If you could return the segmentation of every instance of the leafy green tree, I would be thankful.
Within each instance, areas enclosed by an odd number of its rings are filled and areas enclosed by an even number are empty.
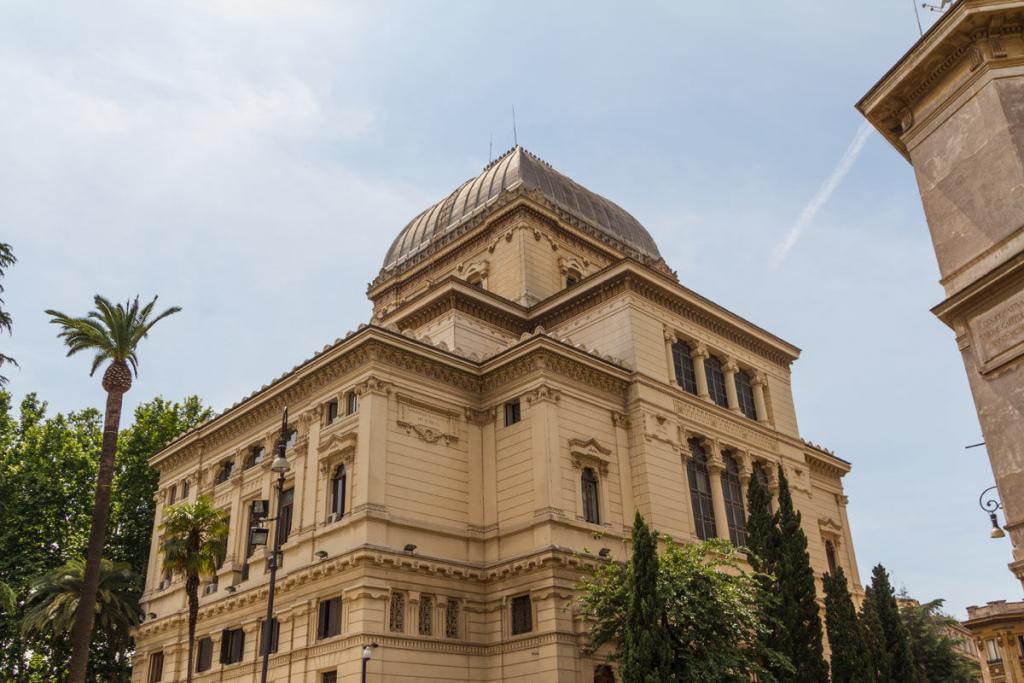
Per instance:
[[[958,640],[950,635],[949,627],[957,625],[958,621],[942,612],[943,600],[938,599],[922,604],[910,603],[900,607],[900,615],[908,633],[910,646],[915,662],[924,681],[950,683],[974,683],[980,679],[980,668],[977,660],[962,655],[956,649]]]
[[[831,683],[872,683],[875,678],[863,627],[858,619],[843,569],[839,566],[833,574],[827,574],[824,578],[824,584],[826,615],[826,623],[831,654]]]
[[[186,662],[188,683],[192,682],[194,644],[199,605],[198,592],[200,577],[214,574],[225,559],[229,525],[229,512],[214,507],[210,496],[200,496],[194,504],[185,502],[165,508],[163,525],[164,539],[162,547],[164,571],[181,574],[185,577],[185,587],[188,609],[188,653]]]
[[[628,575],[627,609],[625,615],[625,629],[622,635],[621,673],[624,683],[654,683],[666,680],[671,662],[671,648],[665,628],[664,606],[658,591],[658,573],[657,536],[649,528],[638,511],[635,516],[632,538],[633,547],[632,570]]]
[[[864,624],[868,632],[869,641],[875,650],[881,648],[884,654],[878,667],[877,678],[880,683],[916,683],[923,680],[914,661],[913,653],[910,646],[908,633],[900,614],[888,573],[882,565],[878,564],[872,569],[872,581],[866,592],[865,603],[863,608],[865,615]]]
[[[12,411],[10,396],[0,390],[0,579],[13,590],[17,603],[12,611],[0,610],[0,681],[49,681],[66,679],[69,635],[42,634],[27,640],[20,631],[24,602],[35,579],[68,561],[82,558],[88,534],[101,442],[101,415],[93,409],[49,416],[45,404],[32,394],[25,397],[16,413]],[[173,404],[158,398],[137,407],[134,424],[120,431],[118,469],[115,478],[108,553],[112,560],[129,562],[140,576],[145,572],[149,548],[156,474],[147,464],[148,458],[178,436],[202,422],[209,412],[195,396]],[[105,683],[116,678],[116,668],[103,668],[105,662],[124,662],[132,648],[109,643],[99,628],[92,643],[90,680]]]
[[[158,472],[148,464],[149,458],[180,436],[209,420],[213,413],[197,396],[191,396],[178,403],[158,397],[135,408],[133,424],[119,434],[109,530],[110,537],[107,547],[107,555],[117,561],[127,562],[138,574],[144,576],[147,570],[151,537],[155,512],[155,495],[158,484]]]
[[[591,646],[597,648],[610,642],[616,645],[613,657],[621,663],[622,681],[676,681],[688,683],[702,681],[748,682],[753,674],[766,683],[777,680],[762,663],[768,661],[788,675],[794,671],[778,653],[764,651],[761,646],[765,623],[761,620],[758,578],[745,570],[735,547],[719,539],[681,546],[665,540],[663,553],[657,557],[655,539],[640,519],[634,525],[634,537],[642,546],[629,563],[608,562],[581,582],[581,611],[592,624]],[[646,648],[646,659],[633,655],[633,664],[627,665],[630,643],[644,642],[655,644]],[[646,597],[645,621],[630,618],[631,611],[638,612],[636,594],[640,590]],[[649,574],[652,563],[657,573],[656,585],[652,588]],[[646,582],[637,581],[637,575],[649,576]]]
[[[4,276],[7,268],[17,262],[11,245],[7,243],[0,243],[0,279]],[[0,332],[5,331],[10,335],[12,332],[12,317],[9,312],[3,310],[4,299],[0,298]],[[15,359],[0,352],[0,368],[4,365],[10,365],[17,366],[18,364]],[[0,387],[7,383],[7,377],[0,375]],[[3,285],[0,285],[0,293],[3,293],[4,289]]]
[[[132,643],[129,629],[138,624],[141,616],[138,602],[141,591],[141,578],[127,563],[113,563],[104,557],[101,563],[100,581],[96,606],[96,624],[103,650],[109,659],[90,661],[91,678],[108,681],[129,681],[131,671],[128,656]],[[42,635],[49,635],[58,639],[71,631],[82,592],[85,562],[76,558],[51,571],[34,581],[27,599],[22,624],[22,633],[28,639]]]
[[[139,297],[124,304],[114,304],[98,294],[94,299],[96,308],[84,317],[72,317],[53,309],[45,311],[60,329],[59,335],[68,347],[68,357],[83,351],[94,354],[90,376],[105,362],[110,362],[102,378],[102,385],[107,394],[101,455],[88,545],[82,594],[71,635],[72,653],[69,671],[69,683],[84,683],[95,615],[96,592],[99,584],[101,559],[104,549],[110,506],[116,447],[124,394],[131,388],[133,373],[138,371],[137,347],[158,321],[181,310],[175,306],[154,315],[157,298],[140,308]]]

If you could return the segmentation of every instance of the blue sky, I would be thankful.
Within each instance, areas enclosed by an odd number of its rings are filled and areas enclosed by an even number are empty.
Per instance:
[[[19,260],[4,282],[15,334],[1,343],[23,366],[10,374],[14,394],[37,390],[56,411],[103,404],[99,381],[87,377],[87,359],[66,359],[41,310],[85,311],[95,291],[120,299],[137,292],[185,307],[142,346],[142,373],[128,402],[198,393],[220,410],[368,318],[365,284],[376,274],[389,242],[410,218],[486,165],[490,139],[497,155],[512,145],[511,107],[517,107],[519,142],[569,176],[625,207],[647,226],[683,283],[805,349],[793,372],[801,434],[855,463],[846,488],[862,577],[880,560],[917,598],[945,597],[958,615],[969,604],[1019,596],[1020,587],[1007,570],[1009,541],[991,541],[976,495],[993,482],[984,449],[963,450],[982,438],[952,333],[927,311],[943,297],[911,167],[876,134],[864,132],[853,104],[918,37],[911,1],[726,3],[246,2],[47,4],[11,1],[0,6],[0,238],[13,244]]]

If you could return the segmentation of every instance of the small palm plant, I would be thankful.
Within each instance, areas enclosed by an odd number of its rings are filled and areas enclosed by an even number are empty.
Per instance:
[[[0,279],[4,276],[7,268],[17,262],[10,244],[4,243],[0,243]],[[1,305],[5,302],[0,297],[0,332],[4,331],[11,335],[12,331],[12,318],[9,312],[3,310]],[[18,366],[17,360],[0,352],[0,366],[6,365]],[[0,374],[0,387],[7,383],[7,378]],[[3,285],[0,285],[0,294],[4,291]]]
[[[63,339],[71,356],[83,351],[94,353],[90,376],[104,363],[109,362],[102,379],[102,385],[107,394],[101,455],[95,500],[86,555],[83,584],[71,636],[72,650],[68,679],[70,683],[84,683],[95,614],[96,596],[100,578],[101,562],[109,513],[117,439],[124,395],[132,386],[133,370],[137,376],[138,366],[137,347],[158,321],[179,311],[179,307],[171,307],[154,316],[157,297],[142,307],[138,297],[124,304],[115,305],[98,294],[94,300],[96,308],[84,317],[72,317],[55,310],[46,310],[52,322],[60,327],[59,337]]]
[[[46,635],[61,636],[72,630],[84,585],[85,561],[74,559],[36,579],[31,585],[21,625],[22,635],[27,638]],[[141,613],[138,601],[140,594],[140,578],[127,563],[115,563],[103,557],[100,567],[100,578],[96,611],[96,626],[115,650],[126,648],[130,639],[129,629],[140,622]]]
[[[165,572],[182,574],[185,578],[185,587],[188,604],[188,636],[187,681],[191,683],[193,674],[193,651],[199,604],[198,591],[201,577],[213,575],[225,560],[230,517],[228,511],[215,508],[209,496],[200,496],[193,505],[185,502],[165,508],[162,526],[164,538],[161,548],[163,555],[162,567]]]

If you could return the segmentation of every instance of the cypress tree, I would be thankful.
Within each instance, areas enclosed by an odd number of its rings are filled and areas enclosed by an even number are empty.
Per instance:
[[[630,586],[625,618],[626,622],[622,645],[621,676],[623,683],[659,683],[672,679],[673,652],[665,622],[665,610],[658,592],[658,570],[657,537],[647,526],[642,516],[636,512],[632,535],[633,554],[629,578]]]
[[[907,630],[901,617],[888,574],[884,567],[879,563],[872,571],[872,579],[865,602],[865,612],[872,612],[872,624],[866,624],[877,632],[872,637],[885,648],[885,668],[879,677],[879,683],[915,683],[922,680],[914,661]]]
[[[778,565],[776,569],[777,591],[779,598],[779,621],[784,632],[781,644],[786,646],[780,651],[788,657],[797,670],[792,680],[797,683],[827,683],[829,675],[828,666],[823,655],[822,630],[814,577],[807,548],[807,540],[801,525],[801,515],[794,508],[786,477],[780,465],[778,470],[779,486],[778,536]]]
[[[752,477],[748,486],[747,506],[748,516],[746,525],[748,558],[753,569],[760,574],[760,588],[759,595],[760,609],[766,628],[760,639],[761,653],[788,653],[791,649],[785,635],[785,629],[780,622],[780,601],[775,582],[779,553],[779,540],[777,519],[771,510],[771,494],[756,477]],[[763,655],[761,664],[777,680],[785,680],[792,671],[775,660]]]
[[[824,578],[824,584],[827,632],[831,653],[831,683],[874,683],[875,673],[872,665],[863,627],[858,619],[848,588],[844,571],[840,566],[833,574],[827,574]]]
[[[864,629],[865,641],[872,666],[874,680],[878,683],[893,683],[890,674],[890,659],[885,646],[885,639],[877,611],[872,589],[870,585],[865,589],[865,596],[860,615],[860,620]]]

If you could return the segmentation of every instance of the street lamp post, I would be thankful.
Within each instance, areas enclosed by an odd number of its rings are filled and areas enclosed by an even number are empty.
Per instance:
[[[371,642],[370,644],[363,647],[361,657],[362,661],[361,676],[361,682],[366,683],[367,665],[372,656],[372,648],[378,647],[377,642]]]
[[[271,466],[271,471],[278,474],[276,485],[278,504],[278,515],[268,521],[276,521],[272,552],[268,561],[269,573],[269,581],[267,611],[261,635],[262,665],[260,683],[266,683],[268,672],[270,648],[273,631],[273,610],[275,594],[275,580],[280,557],[280,537],[279,528],[282,497],[286,474],[290,467],[285,456],[288,438],[288,412],[286,407],[282,419],[281,431],[276,448],[276,456]]]
[[[986,499],[986,495],[994,490],[998,491],[996,485],[983,490],[979,497],[979,506],[989,514],[992,527],[990,534],[990,538],[997,539],[1005,537],[1005,533],[998,523],[996,511],[1003,508],[995,493]]]

